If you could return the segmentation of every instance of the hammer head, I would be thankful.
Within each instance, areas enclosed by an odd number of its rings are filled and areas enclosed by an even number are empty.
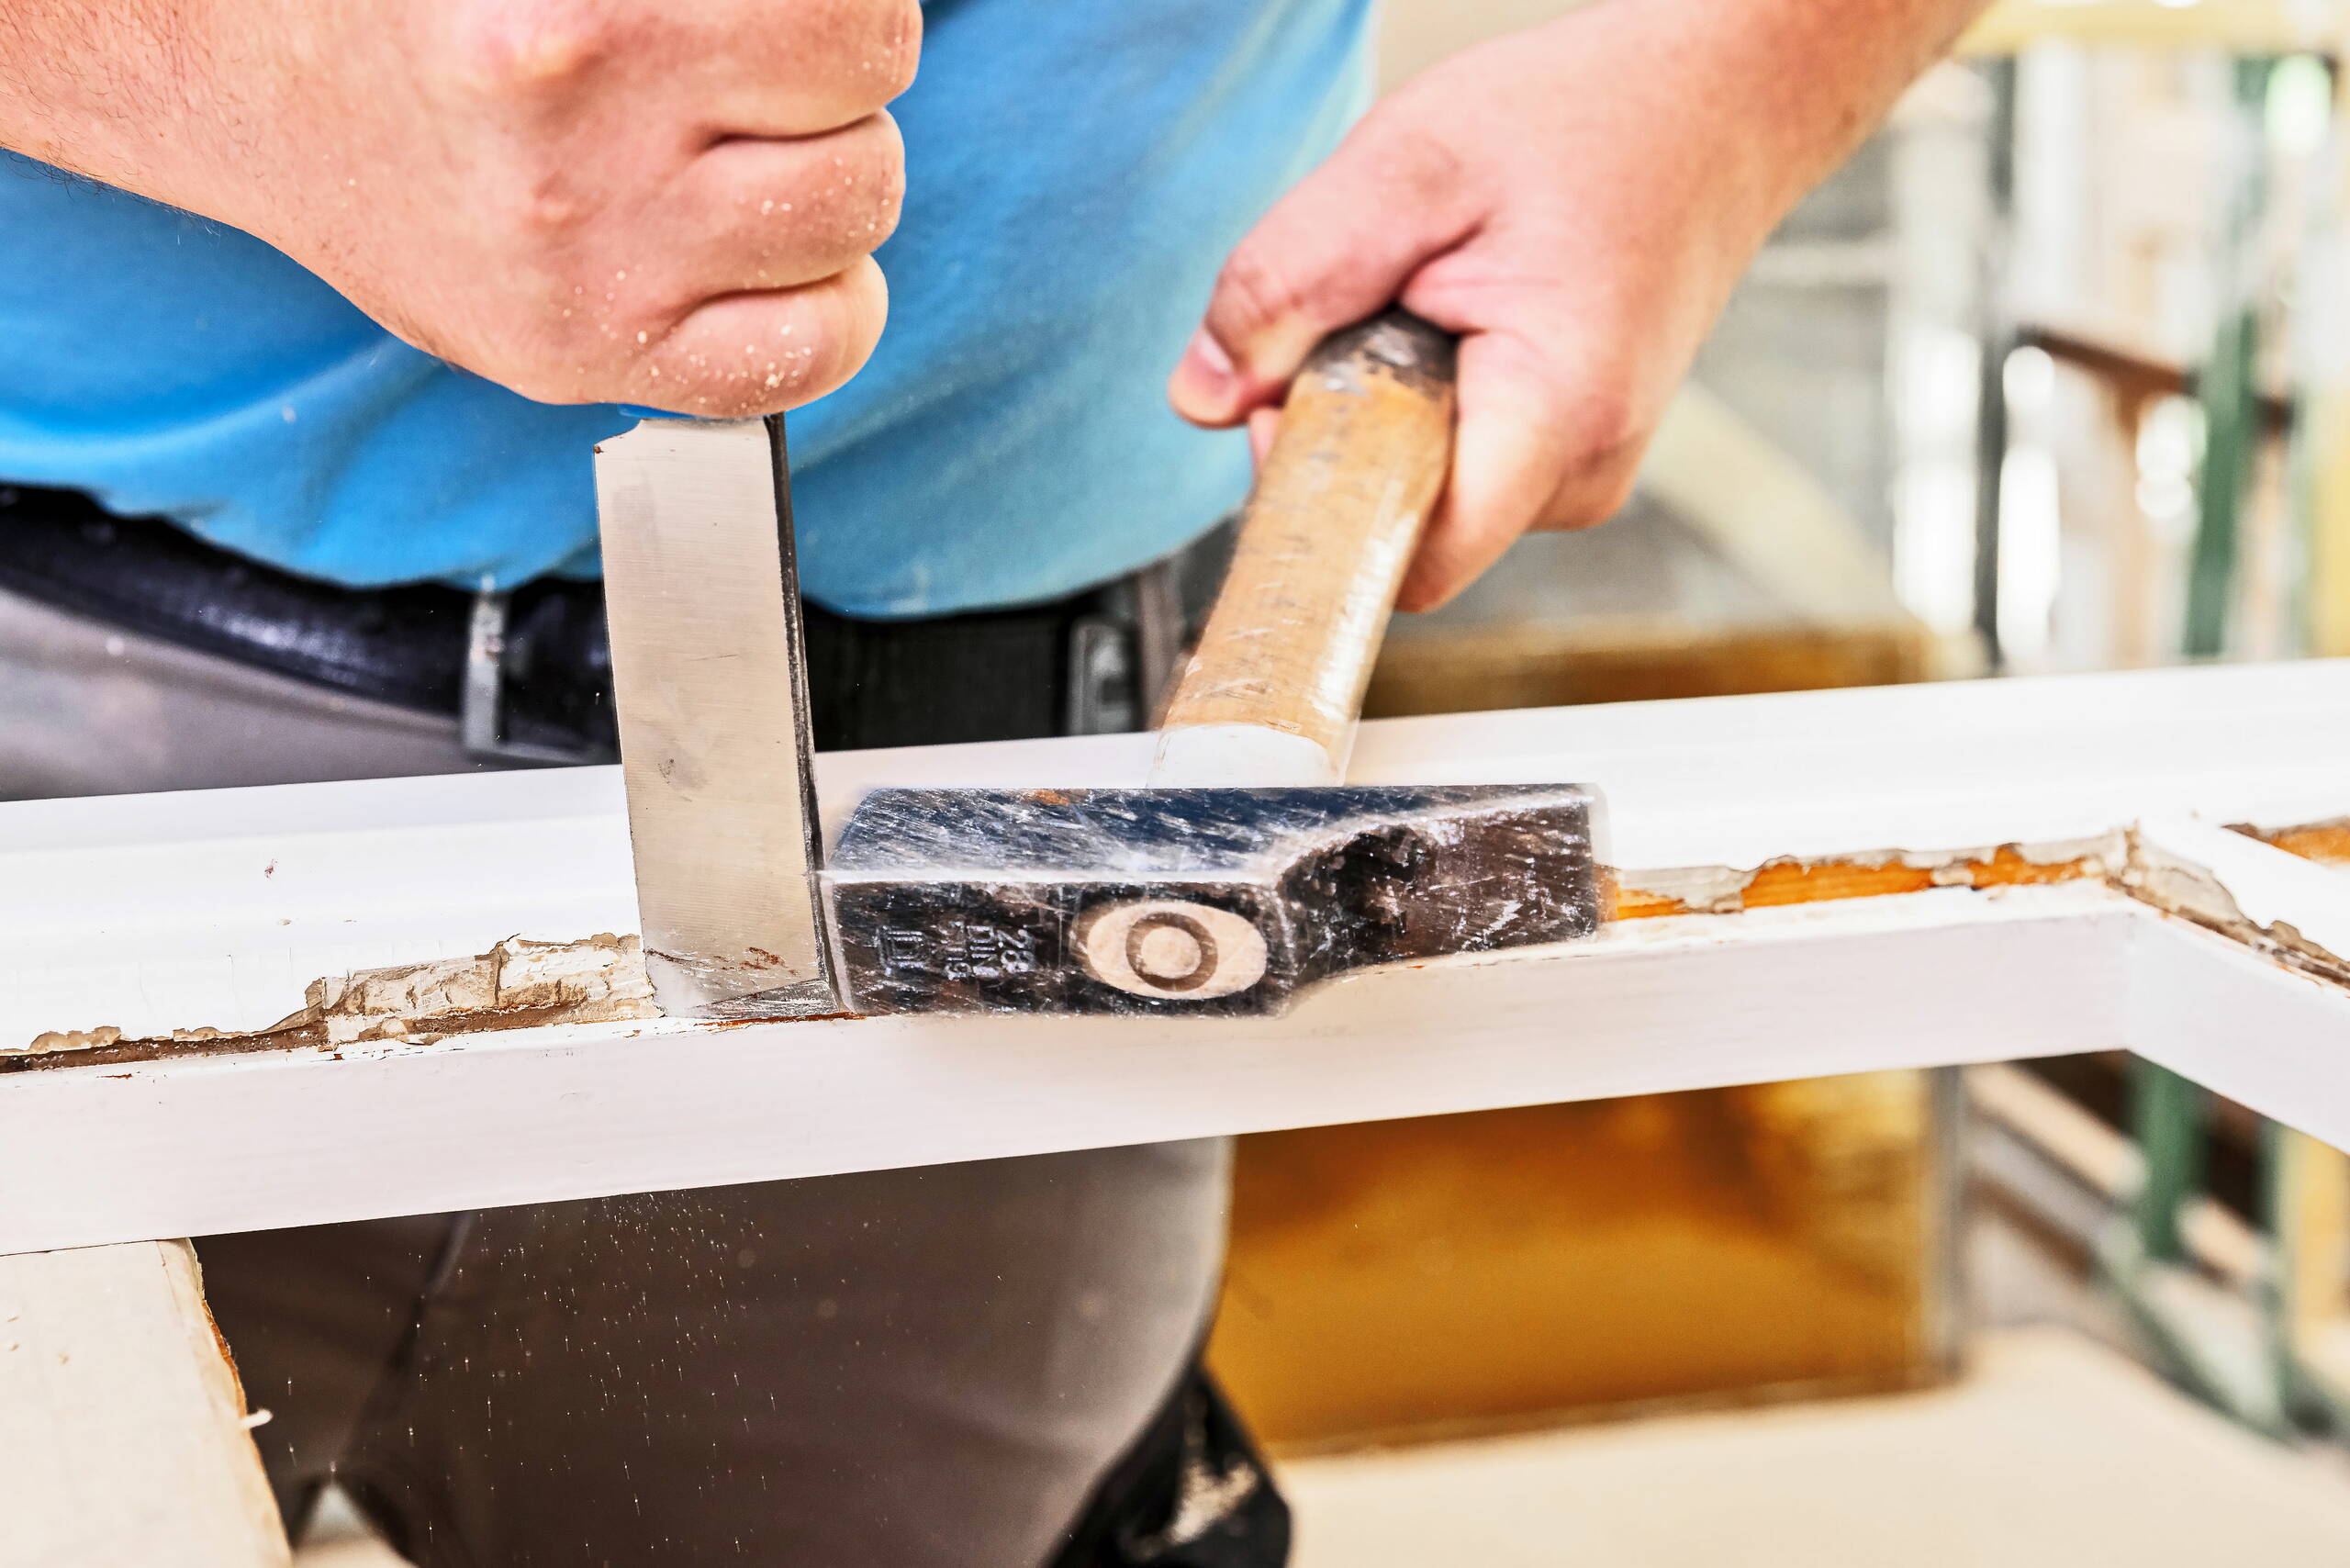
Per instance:
[[[1593,852],[1596,798],[1580,785],[1282,789],[882,790],[857,806],[823,875],[848,1004],[859,1011],[1259,1014],[1279,1012],[1298,989],[1351,968],[1586,937],[1605,917],[1606,891]]]

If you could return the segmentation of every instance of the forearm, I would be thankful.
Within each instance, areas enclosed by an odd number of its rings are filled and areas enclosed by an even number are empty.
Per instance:
[[[158,174],[157,163],[176,161],[196,94],[208,71],[210,6],[204,0],[10,0],[0,7],[0,146],[143,194],[156,195],[172,181]]]
[[[1852,153],[1913,79],[1948,49],[1986,0],[1604,0],[1537,30],[1561,48],[1572,87],[1587,90],[1594,135],[1640,134],[1659,141],[1665,167],[1726,207],[1730,229],[1758,241],[1801,196]],[[1653,58],[1653,69],[1626,81],[1621,62],[1642,52]],[[1578,60],[1607,73],[1603,80],[1576,80]],[[1717,160],[1738,169],[1736,180],[1722,180]]]

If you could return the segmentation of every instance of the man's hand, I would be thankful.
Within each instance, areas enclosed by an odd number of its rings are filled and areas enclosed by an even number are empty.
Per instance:
[[[811,400],[848,379],[872,351],[887,308],[883,281],[869,255],[895,227],[903,185],[901,144],[884,106],[912,81],[922,28],[917,0],[8,0],[0,6],[0,145],[249,230],[310,267],[402,339],[528,395],[550,402],[621,401],[713,416],[770,412]]]
[[[1217,283],[1203,326],[1169,385],[1176,409],[1204,426],[1248,423],[1261,451],[1287,381],[1320,336],[1394,301],[1461,335],[1457,446],[1450,483],[1402,588],[1403,609],[1432,609],[1468,584],[1528,528],[1580,528],[1611,516],[1629,492],[1645,443],[1736,279],[1785,211],[1861,140],[1908,81],[1942,50],[1980,0],[1602,0],[1585,10],[1465,52],[1416,78],[1376,107],[1327,162],[1281,201],[1235,251]]]

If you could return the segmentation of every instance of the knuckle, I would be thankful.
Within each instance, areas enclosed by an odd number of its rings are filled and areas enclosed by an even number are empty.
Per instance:
[[[919,0],[889,0],[878,8],[878,41],[860,64],[885,103],[895,98],[911,87],[916,76],[923,34],[923,17]]]
[[[1644,443],[1646,431],[1630,397],[1619,387],[1604,386],[1584,391],[1571,406],[1563,432],[1570,468],[1577,476],[1596,481],[1629,465]]]
[[[538,241],[549,241],[576,232],[588,226],[594,205],[576,176],[568,168],[541,169],[520,174],[511,182],[506,203],[509,218],[523,233]]]
[[[723,323],[694,322],[681,334],[687,341],[658,344],[643,359],[638,386],[655,389],[654,399],[678,410],[712,417],[739,417],[798,407],[840,386],[860,366],[872,345],[861,332],[853,305],[842,297],[850,286],[836,278],[772,308],[729,312]]]
[[[1376,140],[1361,152],[1369,174],[1398,206],[1397,210],[1414,212],[1439,212],[1450,207],[1463,185],[1464,172],[1459,154],[1438,140],[1424,135],[1389,135]]]
[[[843,136],[841,148],[809,175],[810,199],[802,208],[811,224],[822,226],[844,259],[873,252],[893,232],[901,210],[905,184],[903,148],[894,121],[885,114],[875,114]]]
[[[1304,309],[1304,296],[1263,242],[1251,236],[1231,252],[1219,274],[1214,292],[1222,324],[1237,338],[1248,338]]]
[[[893,233],[901,217],[907,185],[903,144],[894,120],[885,113],[875,117],[875,133],[857,187],[859,214],[868,243],[866,250],[875,249]]]
[[[1572,410],[1561,432],[1564,482],[1551,514],[1540,521],[1545,527],[1571,531],[1597,525],[1615,516],[1629,499],[1637,483],[1639,459],[1646,443],[1647,431],[1628,397],[1606,392],[1581,399]]]
[[[451,21],[451,73],[459,87],[489,100],[529,103],[566,94],[621,48],[621,29],[607,11],[580,0],[479,0],[460,9]]]
[[[833,388],[839,380],[827,375],[831,355],[824,346],[811,343],[799,350],[809,357],[794,358],[789,352],[766,353],[756,359],[746,353],[738,363],[724,353],[683,355],[683,367],[664,376],[654,376],[653,385],[666,387],[665,399],[681,411],[716,418],[735,418],[778,411],[801,405]]]
[[[831,67],[850,95],[870,111],[902,94],[913,82],[919,60],[923,24],[919,0],[861,0],[851,15],[827,29]]]
[[[870,114],[904,92],[915,78],[923,26],[918,0],[833,0],[829,3],[796,6],[751,45],[760,63],[794,85],[801,117],[839,126]]]
[[[903,144],[894,119],[885,112],[878,112],[856,122],[832,140],[830,155],[802,175],[818,201],[818,210],[829,210],[842,222],[863,222],[878,210],[894,213],[902,196],[905,178]]]
[[[1629,500],[1636,487],[1634,475],[1611,476],[1598,487],[1579,492],[1536,521],[1535,529],[1545,532],[1578,532],[1596,527],[1617,516]]]
[[[902,152],[893,125],[878,116],[879,123],[863,122],[855,130],[784,151],[778,162],[763,148],[739,175],[730,175],[716,200],[733,209],[720,223],[725,252],[774,286],[789,286],[829,274],[879,248],[894,231],[902,211],[905,184]]]

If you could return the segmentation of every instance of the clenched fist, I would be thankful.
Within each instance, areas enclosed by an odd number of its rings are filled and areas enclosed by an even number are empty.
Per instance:
[[[832,390],[861,367],[883,326],[886,289],[870,255],[894,229],[903,188],[902,147],[884,106],[912,80],[922,28],[917,0],[11,0],[0,8],[0,145],[248,230],[297,259],[408,342],[545,402],[636,402],[694,414],[736,416],[786,409]]]

